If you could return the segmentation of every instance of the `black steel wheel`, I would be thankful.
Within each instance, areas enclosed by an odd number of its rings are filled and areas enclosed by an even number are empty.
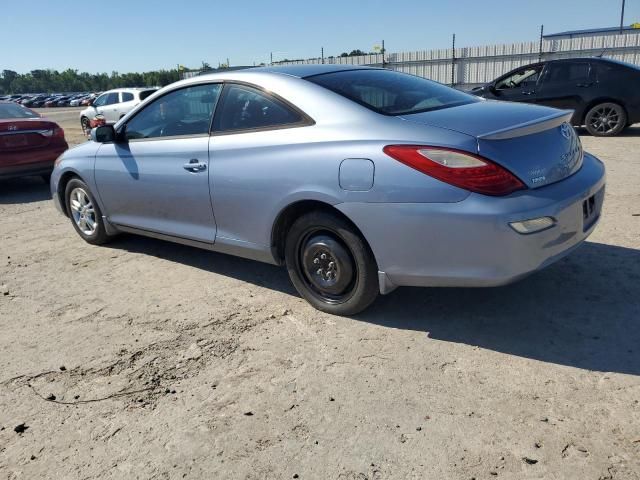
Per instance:
[[[330,313],[341,315],[353,315],[367,308],[375,299],[379,290],[377,279],[377,266],[371,250],[359,233],[347,220],[335,214],[316,210],[302,216],[295,221],[288,232],[285,249],[285,258],[290,277],[298,292],[317,309]]]
[[[627,117],[624,108],[618,104],[609,102],[596,105],[588,111],[585,117],[585,126],[589,133],[594,136],[614,136],[620,133],[627,125]]]

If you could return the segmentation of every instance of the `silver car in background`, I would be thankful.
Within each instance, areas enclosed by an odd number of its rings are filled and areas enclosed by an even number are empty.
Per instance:
[[[137,233],[279,265],[285,264],[297,291],[317,309],[346,316],[364,310],[379,293],[386,294],[398,286],[491,286],[507,284],[546,266],[572,251],[594,230],[603,205],[605,168],[597,158],[584,152],[573,128],[567,123],[572,112],[536,106],[483,100],[422,78],[381,69],[331,65],[281,66],[205,75],[171,84],[153,95],[114,125],[94,128],[91,141],[66,152],[57,162],[51,181],[54,202],[84,240],[101,245],[119,232]]]

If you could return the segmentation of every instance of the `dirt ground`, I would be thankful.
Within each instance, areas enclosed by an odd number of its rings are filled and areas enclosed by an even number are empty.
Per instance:
[[[140,237],[122,236],[106,247],[86,245],[53,206],[47,188],[39,178],[0,182],[0,478],[13,479],[428,479],[640,479],[640,128],[631,128],[623,137],[604,140],[582,136],[585,147],[608,165],[608,184],[602,222],[587,243],[566,259],[512,286],[492,289],[398,289],[355,318],[334,317],[314,310],[296,294],[282,268]],[[76,112],[71,112],[66,132],[79,127]]]

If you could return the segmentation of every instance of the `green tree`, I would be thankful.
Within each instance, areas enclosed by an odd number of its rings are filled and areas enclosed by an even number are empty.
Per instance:
[[[180,79],[178,69],[141,72],[121,73],[114,71],[110,74],[104,73],[95,73],[79,72],[74,69],[67,69],[61,72],[48,69],[35,69],[28,73],[20,74],[12,70],[3,70],[0,79],[0,90],[3,94],[10,93],[38,93],[92,91],[102,91],[114,88],[125,87],[165,86]]]

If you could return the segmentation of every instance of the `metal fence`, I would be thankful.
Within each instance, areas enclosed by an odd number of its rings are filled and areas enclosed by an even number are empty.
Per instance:
[[[427,50],[384,54],[384,67],[424,77],[443,83],[466,89],[488,82],[505,73],[521,66],[542,60],[576,57],[602,56],[640,65],[640,31],[622,34],[596,34],[577,38],[545,39],[538,41],[471,47]],[[361,56],[313,58],[303,60],[280,62],[274,62],[274,65],[313,64],[325,63],[330,64],[346,64],[376,66],[383,66],[383,57],[381,53]]]

